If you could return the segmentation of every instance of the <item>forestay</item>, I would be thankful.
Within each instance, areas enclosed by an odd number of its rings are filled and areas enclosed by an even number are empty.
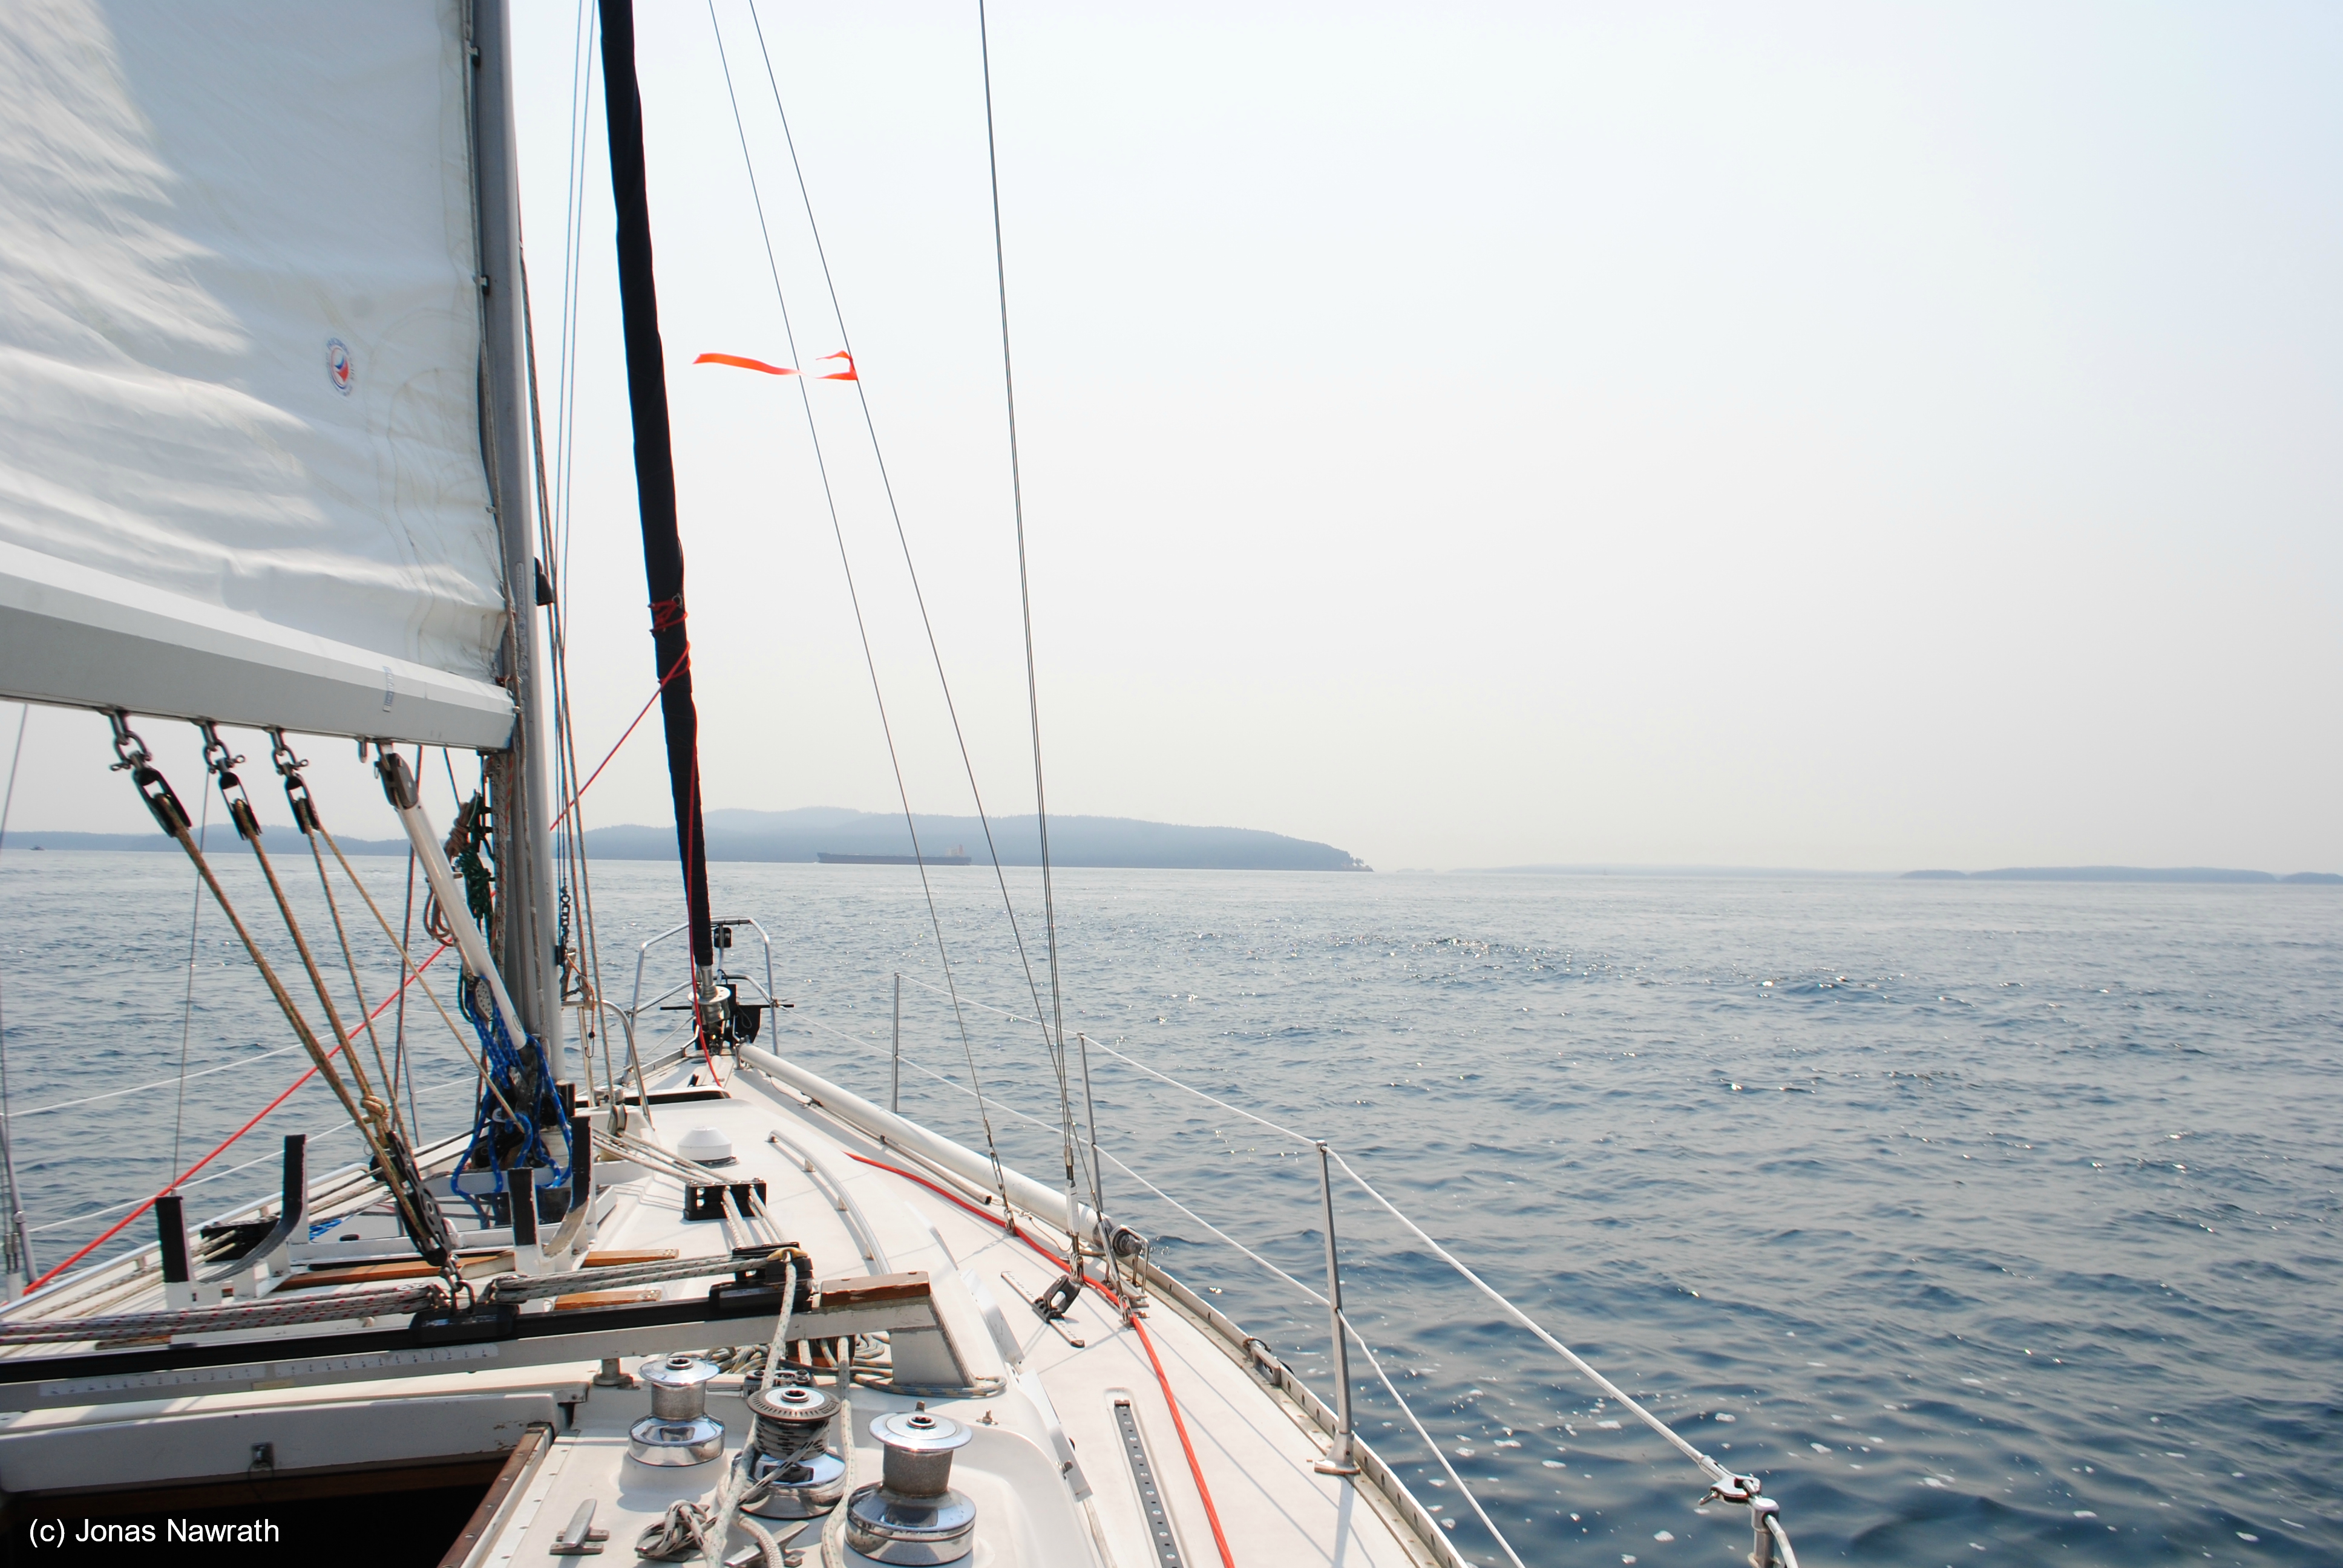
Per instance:
[[[222,8],[157,0],[15,0],[0,10],[0,693],[16,699],[488,749],[507,743],[514,705],[495,677],[505,622],[504,568],[481,445],[481,318],[465,25],[458,0],[394,0],[327,7],[286,0]]]

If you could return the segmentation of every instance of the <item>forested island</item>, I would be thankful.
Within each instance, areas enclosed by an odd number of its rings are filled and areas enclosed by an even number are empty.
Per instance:
[[[1258,829],[1175,825],[1112,817],[1054,816],[1049,821],[1052,863],[1062,868],[1368,871],[1373,868],[1340,848]],[[717,861],[814,862],[819,854],[900,857],[914,852],[903,816],[832,808],[805,808],[791,810],[717,809],[705,812],[708,858]],[[673,826],[614,825],[589,829],[585,836],[588,855],[608,859],[674,859],[678,851]],[[8,847],[29,850],[176,850],[176,842],[156,832],[126,834],[11,831]],[[990,865],[982,825],[975,816],[917,816],[919,849],[932,863],[948,850],[964,848],[974,866]],[[1004,866],[1039,866],[1040,842],[1034,816],[994,818],[990,835]],[[343,839],[347,853],[406,855],[406,840]]]
[[[1904,872],[1904,879],[1999,881],[2343,885],[2343,874],[2306,871],[2282,875],[2256,870],[2216,868],[2141,868],[2113,866],[2086,866],[2080,867],[2009,868],[1971,872],[1948,869],[1925,869]]]

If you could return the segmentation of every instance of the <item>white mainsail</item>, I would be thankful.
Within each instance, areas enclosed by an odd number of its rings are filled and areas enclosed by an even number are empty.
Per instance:
[[[14,0],[0,10],[0,696],[470,748],[502,748],[513,729],[513,700],[495,678],[506,627],[505,566],[483,454],[481,317],[465,27],[458,0],[377,0],[351,7],[277,0],[224,9],[161,0]]]

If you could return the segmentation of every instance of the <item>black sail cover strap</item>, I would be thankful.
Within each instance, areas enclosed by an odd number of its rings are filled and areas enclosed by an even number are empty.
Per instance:
[[[632,0],[599,0],[608,135],[617,230],[617,249],[641,531],[672,796],[695,973],[714,966],[697,749],[697,720],[684,608],[684,558],[679,538],[670,427],[656,294],[641,108],[635,63]]]

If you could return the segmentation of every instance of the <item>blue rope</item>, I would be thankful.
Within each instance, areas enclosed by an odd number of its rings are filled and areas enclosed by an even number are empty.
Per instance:
[[[518,1085],[525,1064],[502,1020],[492,1008],[485,1018],[473,1003],[473,978],[468,975],[458,990],[459,1010],[473,1027],[488,1069],[488,1081],[478,1105],[471,1139],[457,1168],[459,1172],[469,1172],[485,1140],[491,1151],[486,1166],[494,1167],[495,1133],[516,1120],[523,1135],[517,1157],[507,1161],[508,1170],[550,1167],[557,1172],[555,1185],[567,1185],[576,1156],[568,1118],[557,1099],[542,1040],[535,1035],[525,1036],[525,1049],[535,1056],[539,1090],[533,1104],[527,1102]],[[538,1129],[548,1121],[559,1129],[561,1155],[558,1161]],[[498,1173],[498,1191],[508,1191],[505,1172]]]

